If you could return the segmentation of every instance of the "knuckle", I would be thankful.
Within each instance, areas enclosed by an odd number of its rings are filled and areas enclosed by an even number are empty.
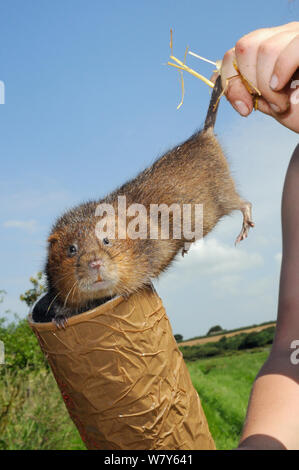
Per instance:
[[[226,52],[223,57],[224,60],[228,60],[232,57],[233,51],[231,48],[230,50],[226,51]]]
[[[235,50],[237,55],[241,55],[248,51],[251,45],[251,42],[249,38],[247,37],[242,37],[242,38],[238,40],[235,46]]]
[[[290,106],[290,103],[287,97],[280,103],[280,107],[281,113],[283,113],[287,112]]]
[[[277,46],[276,46],[270,41],[263,41],[265,42],[261,43],[258,49],[258,54],[265,56],[269,56],[276,52],[277,50]]]
[[[285,25],[286,28],[289,29],[294,29],[295,31],[299,30],[299,22],[297,21],[292,21],[294,22],[290,22]]]
[[[289,101],[287,96],[281,95],[274,95],[271,93],[272,94],[267,96],[267,101],[272,110],[276,113],[279,114],[285,113],[289,108]]]

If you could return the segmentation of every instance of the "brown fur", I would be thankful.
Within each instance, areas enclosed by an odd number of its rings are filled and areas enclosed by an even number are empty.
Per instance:
[[[117,210],[117,197],[125,194],[128,206],[133,203],[143,204],[149,210],[150,204],[196,204],[203,204],[203,236],[207,235],[222,217],[237,209],[243,210],[245,203],[236,192],[235,185],[231,177],[227,161],[217,140],[214,135],[212,125],[168,152],[136,177],[119,188],[101,201],[92,201],[81,205],[69,211],[57,221],[49,238],[49,249],[46,269],[49,291],[48,297],[49,305],[47,315],[36,314],[39,322],[54,317],[57,323],[63,322],[66,317],[90,308],[116,295],[127,295],[151,283],[151,279],[160,275],[170,264],[179,251],[184,249],[185,239],[172,239],[166,240],[138,239],[110,240],[109,246],[105,246],[102,240],[98,240],[95,234],[95,228],[98,218],[94,216],[97,205],[101,202],[109,202]],[[110,282],[107,288],[99,290],[90,288],[98,279]],[[90,271],[90,261],[99,259],[101,263],[101,271]],[[79,248],[76,256],[68,256],[68,247],[74,244]],[[173,217],[170,221],[171,234],[173,229]]]

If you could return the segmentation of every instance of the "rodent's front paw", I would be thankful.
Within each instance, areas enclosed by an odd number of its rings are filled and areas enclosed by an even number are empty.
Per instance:
[[[56,327],[60,329],[61,328],[65,329],[67,325],[68,319],[71,315],[69,314],[71,313],[68,308],[63,307],[58,304],[57,304],[53,306],[54,314],[52,321],[56,326]]]
[[[60,329],[61,328],[65,329],[67,325],[67,317],[61,314],[58,314],[60,315],[56,315],[52,320],[52,324],[53,322],[56,326],[56,327]]]

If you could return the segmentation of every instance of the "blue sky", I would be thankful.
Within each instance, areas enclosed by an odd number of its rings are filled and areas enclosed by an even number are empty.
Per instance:
[[[210,59],[220,59],[228,48],[232,47],[239,37],[252,30],[281,24],[298,19],[299,3],[282,0],[240,2],[236,1],[164,1],[38,0],[0,0],[0,78],[5,84],[5,104],[0,106],[0,149],[1,161],[0,184],[0,256],[1,262],[0,287],[8,292],[3,307],[25,316],[28,309],[17,298],[30,286],[29,277],[44,267],[47,234],[55,218],[67,208],[86,199],[101,197],[152,162],[156,157],[194,132],[203,122],[209,99],[209,88],[191,76],[185,76],[185,100],[181,110],[176,110],[181,91],[178,72],[165,65],[169,55],[169,30],[174,29],[174,52],[177,57],[183,57],[186,46]],[[229,328],[275,319],[281,245],[280,232],[280,199],[285,169],[299,136],[279,126],[272,120],[257,113],[247,119],[242,118],[222,99],[216,130],[229,158],[233,173],[242,194],[253,202],[257,226],[243,246],[234,249],[233,241],[240,228],[241,218],[239,213],[223,221],[208,238],[205,245],[192,251],[187,261],[179,261],[157,284],[175,331],[187,337],[205,333],[212,324],[219,324]],[[209,76],[213,69],[189,56],[187,64]]]

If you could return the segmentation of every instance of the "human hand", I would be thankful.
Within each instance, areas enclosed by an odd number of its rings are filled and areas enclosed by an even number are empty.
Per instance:
[[[224,90],[226,85],[225,95],[234,108],[243,116],[247,116],[252,112],[254,104],[252,97],[234,66],[234,62],[241,75],[260,91],[262,96],[258,98],[258,110],[273,117],[283,125],[298,133],[299,130],[299,22],[294,22],[281,26],[256,30],[244,36],[236,43],[235,47],[231,49],[224,55],[220,72]]]

